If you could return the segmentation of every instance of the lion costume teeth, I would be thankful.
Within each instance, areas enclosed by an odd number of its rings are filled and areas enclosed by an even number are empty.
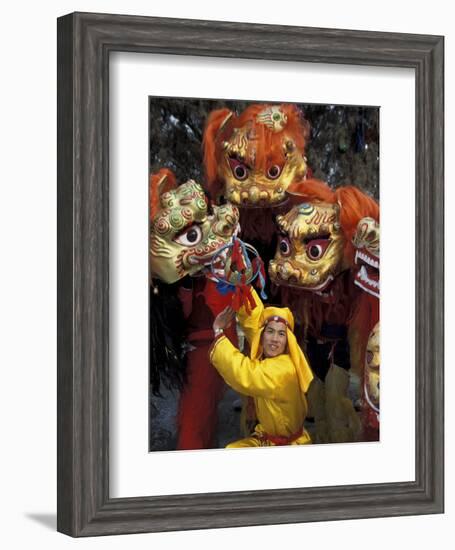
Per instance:
[[[380,246],[379,225],[373,218],[365,217],[359,221],[356,232],[352,241],[356,248],[355,263],[358,268],[354,281],[356,285],[366,292],[378,298],[380,288],[379,277],[380,261],[379,257],[380,253]]]

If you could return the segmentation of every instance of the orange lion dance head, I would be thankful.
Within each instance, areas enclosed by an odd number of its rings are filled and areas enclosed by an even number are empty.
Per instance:
[[[303,291],[323,293],[342,271],[354,266],[354,246],[352,241],[357,229],[358,222],[367,216],[377,220],[379,216],[379,208],[377,203],[353,186],[341,187],[333,191],[325,182],[313,179],[307,179],[290,186],[288,190],[292,197],[293,207],[284,215],[276,217],[280,233],[275,259],[270,263],[269,271],[272,281],[280,285],[296,287]]]
[[[250,106],[238,116],[228,109],[215,110],[210,114],[205,128],[203,142],[207,189],[212,197],[218,202],[221,196],[233,204],[246,208],[275,206],[285,201],[287,188],[294,180],[304,178],[307,170],[305,155],[305,148],[309,133],[309,125],[298,108],[291,104],[272,105],[262,104],[255,104]]]

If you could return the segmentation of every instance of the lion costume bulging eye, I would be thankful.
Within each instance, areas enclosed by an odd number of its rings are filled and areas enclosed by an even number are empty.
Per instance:
[[[176,237],[175,237],[174,241],[184,246],[188,247],[197,245],[202,240],[203,234],[201,227],[197,224],[193,224],[182,232]]]
[[[245,164],[244,164],[235,158],[229,158],[229,163],[233,174],[236,179],[240,181],[244,181],[248,176],[248,170]]]
[[[306,244],[306,253],[309,259],[314,260],[318,260],[322,258],[326,251],[330,243],[330,239],[313,239]]]
[[[291,252],[291,250],[290,243],[288,238],[284,236],[280,238],[279,243],[279,249],[282,256],[289,256]]]
[[[280,176],[282,169],[279,165],[275,164],[275,165],[270,166],[267,171],[267,176],[268,178],[273,180],[276,179]]]

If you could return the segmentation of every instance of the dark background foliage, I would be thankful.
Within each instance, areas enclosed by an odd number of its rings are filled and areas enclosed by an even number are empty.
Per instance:
[[[308,162],[313,171],[314,176],[328,182],[333,187],[349,184],[353,184],[379,200],[379,107],[308,104],[298,104],[304,116],[310,124],[311,130],[307,151]],[[251,102],[244,101],[168,98],[150,97],[150,169],[152,173],[164,167],[170,168],[176,174],[178,182],[183,182],[191,178],[199,182],[203,182],[202,149],[202,139],[205,122],[211,110],[226,107],[238,113],[242,112]]]

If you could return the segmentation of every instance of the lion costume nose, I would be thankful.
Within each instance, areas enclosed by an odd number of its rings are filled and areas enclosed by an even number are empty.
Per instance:
[[[287,282],[298,283],[301,279],[303,275],[301,270],[293,266],[290,262],[286,261],[282,263],[271,261],[269,267],[269,274],[272,279],[280,279]]]
[[[237,208],[233,205],[227,204],[228,205],[214,206],[213,208],[215,221],[213,225],[213,232],[217,235],[224,237],[228,236],[233,233],[238,224],[239,218],[239,212]]]

